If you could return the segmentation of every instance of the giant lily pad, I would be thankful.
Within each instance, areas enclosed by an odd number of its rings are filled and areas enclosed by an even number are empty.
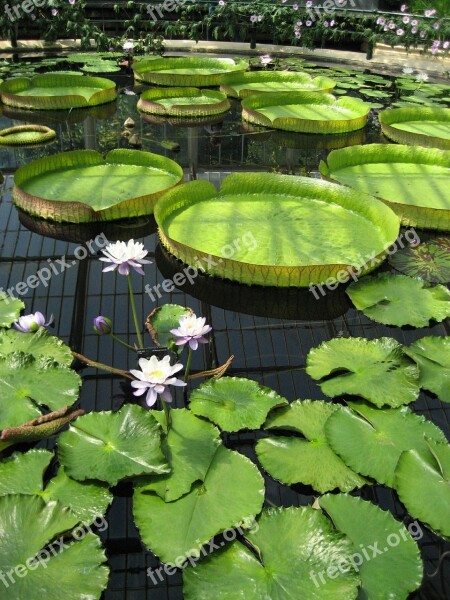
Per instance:
[[[349,132],[363,128],[367,122],[370,106],[359,99],[351,97],[342,97],[337,100],[333,95],[301,92],[281,92],[273,93],[253,94],[242,101],[242,115],[243,119],[255,124],[283,130],[307,133],[324,134],[331,134]]]
[[[8,330],[0,330],[0,356],[4,357],[8,354],[19,351],[34,356],[36,359],[44,357],[49,357],[63,366],[70,367],[73,357],[71,349],[67,346],[59,338],[50,335],[43,326],[33,333],[22,333],[14,329]]]
[[[115,100],[117,96],[115,82],[103,78],[69,75],[53,73],[35,75],[32,79],[19,77],[7,80],[0,85],[0,96],[3,104],[17,108],[47,110],[88,107],[106,103]]]
[[[428,336],[420,339],[403,350],[418,364],[420,373],[420,383],[421,387],[436,394],[439,399],[445,402],[450,402],[450,337]]]
[[[360,396],[379,407],[386,405],[395,407],[412,402],[418,398],[420,390],[419,383],[419,369],[404,356],[402,345],[392,338],[383,338],[372,340],[361,338],[335,338],[311,350],[308,354],[306,372],[315,379],[322,380],[320,387],[327,396],[333,397],[347,394]]]
[[[448,150],[450,149],[450,109],[444,108],[412,107],[414,108],[398,108],[382,111],[379,116],[382,132],[390,139],[401,144],[408,144],[416,146],[433,147]]]
[[[204,57],[170,57],[165,58],[146,60],[141,60],[133,64],[133,68],[135,79],[142,82],[168,86],[186,86],[205,87],[219,85],[223,76],[229,73],[242,72],[247,71],[248,63],[243,60],[235,61],[231,59],[220,59]]]
[[[411,514],[427,524],[442,536],[450,539],[450,522],[449,518],[450,494],[450,446],[446,443],[440,443],[429,440],[427,449],[405,451],[400,457],[395,474],[395,486],[401,500]]]
[[[138,102],[137,107],[142,112],[159,115],[166,117],[201,117],[217,115],[225,112],[230,109],[230,104],[225,94],[221,92],[188,87],[152,89],[143,92]]]
[[[223,431],[234,432],[245,428],[250,429],[258,429],[265,420],[270,410],[288,403],[286,399],[280,396],[276,392],[249,379],[233,377],[224,377],[217,380],[209,380],[191,393],[190,400],[190,409],[195,414],[208,419],[220,427]]]
[[[235,541],[229,546],[214,553],[193,568],[186,568],[183,572],[185,600],[236,600],[240,598],[247,600],[281,600],[301,598],[319,600],[352,600],[358,596],[359,578],[351,566],[352,547],[348,539],[336,532],[327,518],[319,511],[308,506],[299,508],[284,508],[270,509],[264,512],[253,530],[244,536],[249,545]],[[343,563],[350,565],[347,571],[339,572],[337,565]],[[332,573],[331,577],[326,576],[327,572]]]
[[[161,474],[170,471],[161,449],[161,438],[162,428],[152,415],[137,405],[125,405],[119,412],[95,412],[82,416],[65,432],[58,439],[58,455],[61,463],[69,476],[80,481],[95,479],[114,485],[122,478],[151,473]]]
[[[176,163],[164,157],[152,153],[135,150],[114,150],[108,153],[105,159],[98,152],[91,150],[77,150],[39,159],[18,169],[14,179],[13,199],[16,205],[26,212],[56,221],[66,221],[76,223],[99,220],[109,220],[140,216],[152,213],[155,202],[166,191],[180,182],[183,177],[182,168]]]
[[[331,518],[336,528],[343,533],[352,541],[355,551],[352,564],[357,564],[362,583],[362,592],[360,597],[369,600],[406,600],[412,592],[420,586],[423,574],[423,568],[419,548],[409,532],[403,524],[395,520],[392,515],[369,502],[346,494],[331,495],[327,494],[319,499],[320,507],[324,509]]]
[[[270,415],[265,425],[265,429],[278,429],[289,430],[303,434],[306,438],[278,436],[259,440],[256,446],[256,450],[258,458],[264,468],[270,475],[286,484],[303,483],[311,486],[321,493],[337,488],[343,491],[350,491],[356,487],[361,487],[367,482],[350,469],[331,449],[326,439],[324,428],[326,422],[333,412],[341,408],[336,405],[322,401],[294,401],[289,407],[283,408]]]
[[[81,381],[79,375],[70,369],[62,366],[48,358],[35,358],[30,354],[26,354],[22,352],[14,352],[0,358],[0,384],[2,391],[0,402],[0,428],[19,426],[23,423],[42,415],[37,405],[46,406],[53,410],[73,404],[77,400]]]
[[[354,305],[367,316],[376,321],[389,325],[401,326],[408,325],[416,327],[426,327],[431,320],[439,322],[450,316],[450,292],[446,287],[439,285],[432,287],[425,280],[411,278],[404,275],[392,275],[388,273],[382,273],[375,276],[370,276],[353,283],[347,288],[347,292]]]
[[[450,201],[448,192],[450,181],[450,151],[401,145],[369,144],[362,146],[356,146],[332,151],[325,162],[320,162],[320,170],[323,176],[382,199],[400,216],[402,224],[446,231],[450,231]]]
[[[140,483],[140,491],[154,491],[167,502],[175,500],[190,491],[193,482],[204,480],[220,441],[220,431],[211,424],[198,418],[186,409],[176,409],[170,411],[171,419],[171,426],[162,444],[162,449],[170,465],[171,473],[167,474],[150,476],[146,484]],[[167,429],[165,414],[159,411],[152,411],[153,416]]]
[[[0,523],[2,534],[0,538],[0,571],[5,578],[7,590],[6,594],[9,600],[42,600],[59,600],[63,597],[67,600],[98,600],[108,581],[108,568],[103,564],[106,560],[99,537],[90,532],[82,529],[77,531],[77,540],[61,540],[62,534],[73,529],[79,521],[74,515],[55,502],[45,503],[41,498],[34,496],[9,494],[0,498]]]
[[[400,249],[389,257],[389,263],[397,270],[411,277],[419,277],[427,281],[435,283],[446,283],[450,282],[450,239],[443,237],[438,237],[421,243],[416,246],[410,246]]]
[[[374,479],[393,488],[395,480],[395,469],[401,454],[406,450],[426,448],[425,436],[439,442],[445,442],[445,437],[441,430],[423,417],[415,414],[406,407],[395,409],[375,409],[361,403],[349,403],[354,410],[346,407],[332,414],[326,423],[325,428],[326,437],[331,447],[344,461],[352,470]]]
[[[2,292],[0,292],[0,327],[10,327],[19,317],[21,312],[25,307],[23,301]]]
[[[211,274],[247,283],[269,286],[306,286],[324,281],[341,273],[349,279],[349,269],[358,262],[362,272],[372,270],[383,259],[386,250],[396,239],[399,229],[398,220],[383,204],[351,192],[345,188],[306,178],[266,173],[232,174],[223,180],[220,192],[208,181],[195,181],[169,192],[156,204],[155,215],[162,244],[174,255],[188,264],[198,266]]]
[[[244,518],[250,521],[260,512],[264,498],[264,483],[261,475],[253,463],[247,458],[220,445],[211,460],[203,482],[195,483],[189,493],[172,502],[166,502],[154,493],[146,491],[145,486],[136,488],[134,496],[134,517],[143,541],[163,562],[174,564],[180,560],[197,554],[201,545],[220,532],[238,525]]]
[[[24,145],[45,143],[56,138],[56,132],[48,127],[40,125],[24,125],[7,128],[0,131],[0,145],[9,146],[19,146]]]
[[[332,79],[323,76],[313,77],[307,73],[303,72],[273,71],[256,71],[251,72],[233,74],[224,76],[221,82],[220,89],[229,96],[236,98],[244,98],[254,93],[269,92],[318,92],[327,93],[332,91],[336,84]]]

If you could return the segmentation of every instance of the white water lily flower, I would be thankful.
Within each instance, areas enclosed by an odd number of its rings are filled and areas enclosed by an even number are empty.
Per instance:
[[[205,324],[206,318],[198,317],[194,314],[180,317],[178,327],[169,331],[177,338],[175,342],[176,345],[184,345],[188,343],[191,349],[195,351],[198,347],[199,343],[204,344],[208,342],[203,336],[210,332],[213,328],[210,326]]]
[[[403,74],[408,75],[409,75],[413,74],[414,70],[413,68],[409,67],[404,67],[402,70]]]
[[[102,270],[104,272],[113,271],[118,267],[119,274],[128,276],[130,272],[130,267],[141,275],[145,275],[141,266],[145,264],[150,264],[153,262],[143,258],[149,253],[140,242],[135,242],[133,238],[126,243],[122,241],[109,244],[102,252],[105,256],[98,259],[101,261],[113,263]]]
[[[133,41],[131,40],[127,40],[122,46],[123,50],[127,51],[131,51],[134,49],[135,45]]]
[[[185,386],[186,383],[172,376],[182,369],[183,365],[179,363],[170,366],[170,357],[166,356],[159,361],[156,356],[152,356],[149,360],[144,358],[139,359],[139,366],[141,370],[130,370],[130,373],[138,379],[131,382],[131,386],[135,389],[133,393],[136,396],[140,396],[146,393],[146,404],[150,407],[155,404],[158,394],[165,402],[171,402],[172,398],[169,386]]]
[[[19,317],[18,321],[13,324],[14,328],[23,333],[33,333],[37,331],[40,327],[46,327],[53,322],[53,314],[47,323],[45,321],[45,317],[41,312],[37,311],[37,312],[32,314],[26,315]]]
[[[262,65],[266,65],[273,61],[270,55],[266,54],[267,55],[261,55],[260,57],[260,61]]]
[[[426,73],[421,72],[416,75],[416,81],[420,82],[425,81],[429,80],[427,79],[429,78],[427,73]]]

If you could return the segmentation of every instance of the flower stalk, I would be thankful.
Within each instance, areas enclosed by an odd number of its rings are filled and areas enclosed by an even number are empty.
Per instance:
[[[137,313],[134,295],[132,287],[131,276],[132,275],[128,274],[128,283],[130,300],[133,317],[138,341],[138,346],[140,349],[143,348],[143,341],[140,329]]]

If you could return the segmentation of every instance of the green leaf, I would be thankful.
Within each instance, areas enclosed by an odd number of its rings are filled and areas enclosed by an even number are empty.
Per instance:
[[[21,300],[12,297],[0,291],[0,327],[10,327],[19,317],[21,311],[25,308],[25,304]]]
[[[280,436],[259,440],[256,446],[256,452],[259,460],[263,467],[270,475],[286,484],[303,483],[311,486],[321,493],[337,488],[343,491],[350,491],[356,487],[362,487],[367,481],[352,471],[331,449],[326,439],[324,427],[327,420],[339,407],[328,402],[305,400],[293,402],[290,406],[279,410],[270,415],[265,425],[265,429],[282,429],[302,433],[306,439]]]
[[[399,327],[406,325],[417,327],[427,327],[431,320],[441,322],[450,315],[450,292],[446,287],[439,285],[432,287],[426,282],[420,279],[415,279],[402,275],[392,275],[388,273],[382,273],[375,276],[366,277],[349,285],[346,291],[354,305],[368,317],[378,322]]]
[[[190,410],[198,416],[205,417],[220,427],[223,431],[234,432],[243,429],[258,429],[264,422],[269,412],[274,408],[286,405],[288,401],[269,388],[249,379],[233,377],[223,377],[217,380],[209,380],[193,391],[190,397]]]
[[[403,350],[418,364],[420,372],[420,383],[421,387],[434,393],[441,401],[450,402],[450,337],[428,336],[418,340]]]
[[[148,483],[139,482],[140,491],[154,491],[166,502],[175,501],[190,490],[194,481],[203,481],[220,442],[220,433],[214,426],[196,417],[188,409],[172,409],[170,413],[171,417],[171,426],[167,435],[162,441],[162,450],[171,468],[170,474],[157,475],[148,477]],[[151,413],[166,431],[167,427],[164,412],[160,411],[151,411]]]
[[[49,335],[45,328],[41,327],[34,333],[25,333],[19,332],[13,329],[9,330],[0,330],[0,356],[4,356],[13,352],[20,351],[33,356],[37,359],[43,357],[49,357],[63,366],[70,367],[73,357],[71,349],[63,343],[63,341],[54,336]]]
[[[430,421],[421,416],[415,414],[406,407],[395,409],[375,409],[361,403],[348,403],[354,410],[347,408],[337,411],[329,418],[325,426],[325,430],[328,442],[333,450],[339,455],[350,468],[363,475],[373,478],[380,483],[393,487],[395,479],[395,468],[402,452],[412,449],[426,448],[425,436],[437,441],[445,442],[445,437],[441,430]]]
[[[379,119],[383,133],[390,139],[398,143],[426,147],[434,147],[446,150],[450,150],[450,109],[446,108],[413,107],[408,109],[407,107],[386,110],[380,113]],[[411,100],[419,101],[421,98],[413,97],[407,97]]]
[[[64,432],[60,435],[58,445],[58,456],[68,476],[77,480],[97,479],[114,485],[121,479],[143,474],[168,472],[169,468],[161,451],[161,427],[150,413],[136,405],[125,405],[119,412],[93,412],[81,417]]]
[[[169,191],[156,205],[155,214],[161,241],[168,251],[187,264],[196,265],[213,275],[255,285],[287,287],[304,287],[325,282],[328,277],[339,276],[342,281],[348,281],[350,267],[376,252],[376,263],[366,259],[360,265],[363,272],[370,270],[384,259],[386,249],[398,236],[399,226],[397,217],[382,203],[353,192],[349,189],[309,178],[271,173],[234,173],[223,179],[219,193],[211,182],[193,181]]]
[[[52,460],[53,453],[42,449],[34,449],[25,453],[17,452],[0,462],[0,496],[11,494],[27,494],[31,495],[38,494],[43,490],[43,475]]]
[[[394,519],[392,515],[369,502],[344,494],[331,495],[327,494],[319,499],[320,507],[328,513],[337,529],[343,533],[352,541],[355,551],[352,557],[354,564],[359,563],[359,572],[362,583],[362,589],[359,598],[370,600],[406,600],[412,592],[420,586],[423,574],[423,568],[419,548],[404,525]]]
[[[242,118],[257,125],[290,131],[320,134],[329,134],[349,132],[363,128],[367,122],[370,106],[358,98],[347,96],[336,99],[333,95],[311,92],[270,92],[271,93],[253,93],[242,101]]]
[[[47,73],[37,75],[31,78],[17,77],[3,82],[0,86],[0,96],[3,103],[9,106],[38,110],[58,110],[94,106],[115,100],[117,96],[116,86],[114,82],[104,78],[79,76],[54,73]]]
[[[228,73],[243,72],[247,70],[249,64],[243,60],[238,60],[203,57],[170,57],[147,60],[143,60],[133,63],[132,67],[134,72],[135,79],[142,82],[174,87],[183,86],[208,87],[219,85],[223,76]]]
[[[448,201],[448,183],[450,172],[450,151],[414,146],[387,144],[366,144],[344,148],[330,152],[327,158],[327,164],[321,161],[320,170],[323,176],[359,191],[379,198],[389,205],[400,218],[403,225],[446,231],[450,231],[450,213]],[[428,185],[431,179],[434,186]]]
[[[254,552],[239,541],[235,541],[229,546],[208,556],[193,568],[187,568],[183,570],[184,592],[185,600],[236,600],[240,598],[247,600],[281,600],[303,598],[322,600],[353,600],[358,594],[359,578],[351,567],[344,573],[337,571],[335,564],[350,563],[353,550],[348,539],[336,532],[327,518],[319,511],[308,506],[271,509],[264,511],[255,528],[244,535]],[[319,573],[333,573],[322,582]]]
[[[0,428],[17,426],[42,415],[36,405],[48,406],[52,411],[72,404],[77,400],[81,381],[78,374],[69,369],[42,357],[37,359],[30,355],[22,352],[14,352],[0,359],[0,386],[2,386],[2,397],[0,401]]]
[[[327,378],[319,384],[324,394],[331,397],[341,396],[347,394],[360,396],[379,407],[386,405],[395,407],[412,402],[418,398],[420,390],[418,381],[419,373],[417,366],[412,364],[403,354],[403,346],[393,339],[386,337],[369,341],[364,338],[335,338],[311,350],[308,354],[306,372],[316,380]]]
[[[224,113],[230,109],[230,103],[225,94],[222,92],[211,90],[201,90],[197,88],[185,87],[171,88],[155,88],[144,91],[141,95],[137,105],[137,109],[145,113],[158,115],[166,117],[178,117],[182,118],[191,117],[203,117],[212,116]]]
[[[168,347],[170,341],[174,339],[174,335],[170,334],[170,330],[178,327],[180,317],[189,315],[193,313],[192,309],[173,304],[165,304],[154,309],[147,318],[146,323],[146,327],[155,345],[164,347]]]
[[[269,92],[315,92],[330,93],[336,85],[334,81],[328,77],[320,76],[314,78],[305,72],[273,71],[253,71],[251,72],[239,73],[224,76],[221,81],[220,89],[229,96],[236,98],[244,98],[254,93]]]
[[[411,277],[419,277],[427,281],[435,283],[445,283],[450,282],[450,242],[449,238],[439,237],[421,243],[417,246],[408,246],[399,250],[394,254],[389,257],[390,264],[397,270]]]
[[[14,177],[13,199],[16,205],[27,213],[55,221],[76,223],[122,219],[150,214],[158,198],[184,178],[182,168],[175,162],[165,157],[145,151],[116,149],[111,151],[104,158],[99,152],[92,150],[78,150],[60,153],[45,157],[24,165],[17,170]]]
[[[108,581],[108,568],[102,564],[106,559],[99,538],[95,535],[85,530],[82,538],[77,541],[68,541],[54,538],[72,529],[77,523],[77,518],[55,502],[46,503],[38,496],[14,495],[0,496],[0,525],[2,533],[0,540],[0,573],[5,574],[8,600],[40,600],[44,598],[48,600],[79,600],[83,597],[87,600],[98,600]],[[59,549],[64,542],[63,551]]]
[[[133,506],[135,521],[144,544],[165,563],[174,564],[176,560],[196,554],[200,546],[222,531],[237,526],[245,519],[250,521],[260,512],[264,499],[264,483],[261,475],[253,463],[247,458],[222,446],[218,446],[203,482],[194,484],[190,492],[173,502],[165,502],[157,495],[137,486],[135,491]]]
[[[75,516],[85,524],[91,523],[97,518],[105,514],[108,507],[113,500],[113,496],[105,485],[82,482],[76,481],[67,476],[63,467],[60,467],[56,476],[51,479],[41,495],[43,499],[47,502],[54,500],[59,502],[63,507],[68,507]]]
[[[395,474],[395,487],[401,500],[410,514],[428,525],[440,535],[450,540],[450,523],[449,518],[450,494],[450,446],[446,443],[441,443],[431,440],[427,440],[427,449],[405,451],[401,456],[398,462]]]

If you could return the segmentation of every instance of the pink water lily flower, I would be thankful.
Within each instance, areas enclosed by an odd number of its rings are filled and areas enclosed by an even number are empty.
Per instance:
[[[118,268],[119,274],[128,276],[131,268],[141,275],[145,275],[141,265],[150,264],[153,262],[143,258],[149,253],[140,242],[136,242],[132,239],[127,242],[119,241],[115,243],[110,243],[102,252],[105,256],[98,259],[101,261],[112,263],[102,270],[105,272],[112,271]]]
[[[205,324],[206,319],[202,317],[198,317],[194,314],[180,317],[178,327],[169,331],[177,338],[175,344],[179,346],[189,344],[190,349],[197,350],[199,344],[204,344],[208,341],[203,337],[212,330],[211,326]]]
[[[141,396],[146,393],[146,404],[150,407],[154,405],[159,394],[165,402],[171,402],[172,398],[169,386],[177,386],[181,387],[186,386],[186,383],[172,376],[182,369],[183,365],[178,363],[174,365],[170,365],[170,358],[168,355],[160,360],[155,355],[149,359],[141,358],[138,363],[141,370],[130,370],[130,373],[138,379],[131,382],[131,386],[136,389],[132,392],[136,396]]]
[[[53,321],[53,314],[47,323],[45,321],[45,317],[41,312],[37,311],[35,313],[19,317],[18,321],[13,324],[14,328],[23,333],[33,333],[37,331],[40,327],[46,327],[50,325]]]

